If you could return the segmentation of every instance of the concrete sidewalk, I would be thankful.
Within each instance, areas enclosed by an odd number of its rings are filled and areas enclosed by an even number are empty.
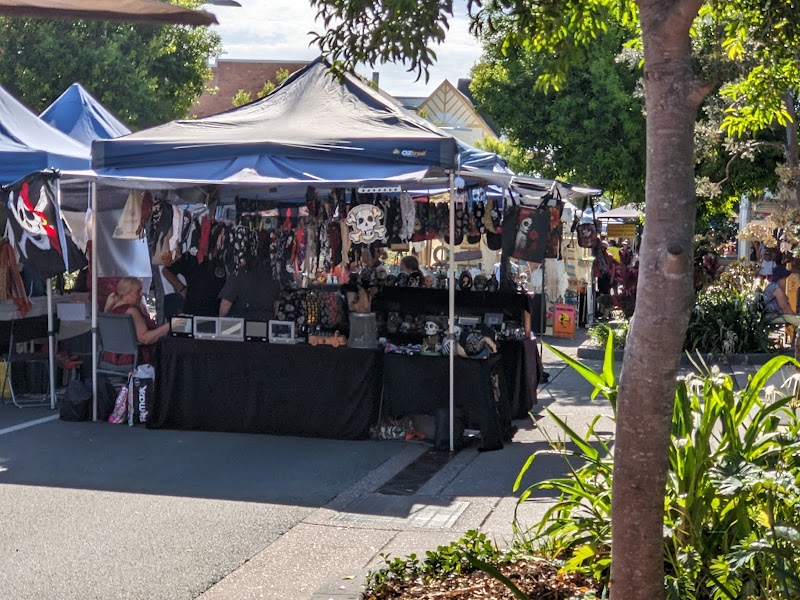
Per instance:
[[[535,481],[564,474],[562,459],[545,457],[536,460],[524,478],[520,491],[513,493],[513,486],[521,467],[532,453],[548,447],[547,435],[556,436],[557,432],[547,418],[540,418],[548,408],[575,428],[582,429],[598,415],[611,415],[610,407],[602,400],[592,402],[589,398],[592,387],[545,348],[542,361],[550,380],[538,389],[539,403],[533,408],[537,423],[530,419],[516,421],[518,431],[502,450],[482,453],[471,447],[461,450],[411,495],[391,495],[378,491],[387,481],[428,451],[429,446],[410,443],[407,448],[298,524],[237,570],[204,593],[201,600],[305,599],[355,599],[360,597],[367,573],[384,565],[382,554],[403,558],[411,553],[424,556],[425,551],[454,542],[470,530],[483,531],[503,547],[513,538],[512,523],[519,493]],[[549,498],[535,495],[533,499],[521,506],[518,515],[521,524],[528,528],[537,522],[550,502]],[[580,330],[575,339],[545,338],[546,342],[573,356],[585,338],[585,330]],[[612,422],[598,427],[612,435]],[[590,365],[599,366],[599,361],[586,361]]]

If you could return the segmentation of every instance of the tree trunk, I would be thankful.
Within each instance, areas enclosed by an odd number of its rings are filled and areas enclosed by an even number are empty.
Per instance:
[[[644,43],[644,69],[647,121],[646,223],[640,253],[640,266],[636,308],[627,342],[619,389],[613,478],[611,600],[656,600],[664,597],[664,561],[663,518],[671,422],[678,366],[694,297],[692,267],[696,207],[694,169],[693,130],[697,109],[709,88],[698,81],[691,69],[689,28],[703,0],[638,0]]]

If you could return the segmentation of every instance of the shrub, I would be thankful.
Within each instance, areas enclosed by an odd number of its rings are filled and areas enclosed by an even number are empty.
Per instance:
[[[737,353],[760,352],[766,353],[775,351],[777,344],[769,335],[775,328],[765,314],[761,293],[754,282],[751,265],[740,261],[724,272],[717,280],[698,292],[687,330],[684,348],[689,351],[729,355]]]
[[[796,567],[800,560],[800,421],[790,407],[792,394],[774,400],[775,391],[765,385],[785,364],[800,368],[800,363],[789,357],[777,356],[762,367],[742,390],[736,390],[732,378],[702,364],[696,365],[699,374],[680,379],[676,389],[664,518],[666,589],[669,598],[691,600],[752,598],[761,600],[800,597],[800,579]],[[530,542],[543,541],[542,546],[566,561],[567,568],[590,574],[607,586],[610,567],[610,527],[613,456],[609,441],[595,432],[595,422],[582,437],[550,413],[571,445],[554,444],[552,449],[533,454],[524,465],[517,480],[515,491],[530,465],[542,454],[559,454],[568,462],[570,475],[538,482],[523,492],[520,503],[529,497],[534,489],[556,489],[561,493],[542,521],[526,534]],[[550,348],[596,387],[592,397],[602,394],[609,399],[616,415],[617,386],[614,371],[613,345],[609,340],[602,372],[596,373],[577,360]]]
[[[605,347],[608,339],[609,335],[613,336],[615,350],[624,348],[629,329],[629,322],[625,321],[613,326],[606,324],[602,324],[596,325],[588,329],[587,336],[600,346]]]

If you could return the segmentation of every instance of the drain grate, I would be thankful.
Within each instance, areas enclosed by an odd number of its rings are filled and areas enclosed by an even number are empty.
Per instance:
[[[455,453],[440,451],[430,449],[384,484],[377,492],[386,495],[410,496],[414,494],[444,466],[454,458]]]

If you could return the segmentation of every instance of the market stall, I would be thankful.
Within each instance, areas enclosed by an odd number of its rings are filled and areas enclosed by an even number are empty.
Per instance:
[[[158,214],[172,214],[173,224],[186,223],[190,249],[193,228],[206,232],[223,226],[227,233],[206,253],[198,246],[198,255],[219,261],[232,274],[240,263],[267,265],[272,278],[281,281],[292,300],[282,299],[275,312],[278,322],[290,325],[291,337],[309,341],[341,333],[354,334],[346,329],[352,320],[331,320],[330,315],[374,314],[368,302],[366,310],[329,302],[331,297],[373,301],[378,288],[413,286],[398,273],[381,271],[376,264],[380,249],[442,237],[450,247],[448,269],[437,290],[446,301],[438,314],[442,330],[454,332],[457,314],[456,290],[471,289],[471,274],[456,272],[454,253],[458,237],[493,235],[498,239],[503,206],[490,204],[471,192],[489,181],[511,184],[512,174],[480,162],[485,158],[472,152],[470,160],[453,138],[405,111],[352,75],[336,81],[323,61],[316,61],[294,75],[264,99],[219,115],[194,121],[179,121],[114,140],[93,143],[93,171],[73,175],[94,181],[93,207],[96,212],[104,209],[98,187],[107,185],[153,191],[152,215],[157,201],[164,203]],[[510,328],[502,317],[491,324],[472,319],[460,323],[466,330],[486,326],[481,335],[524,336],[522,327]],[[183,220],[175,209],[189,196],[202,198],[209,210],[203,218]],[[164,341],[160,350],[164,365],[176,363],[173,354],[186,349],[188,342]],[[451,426],[457,344],[450,344],[449,353]],[[345,354],[344,349],[293,347],[288,352],[301,352],[311,360],[315,351]],[[226,240],[245,248],[257,248],[242,263],[237,252],[227,253]],[[183,227],[176,237],[150,219],[150,231],[162,231],[161,241],[183,237]],[[374,315],[372,347],[377,347],[378,332],[390,324]],[[408,324],[412,336],[419,336],[425,315],[419,314]],[[431,202],[431,190],[450,189],[446,203]],[[536,189],[550,199],[561,184],[550,182]],[[303,363],[294,362],[293,378],[304,378]],[[395,346],[415,346],[415,340],[405,339]],[[483,356],[468,357],[462,360],[483,360]]]

